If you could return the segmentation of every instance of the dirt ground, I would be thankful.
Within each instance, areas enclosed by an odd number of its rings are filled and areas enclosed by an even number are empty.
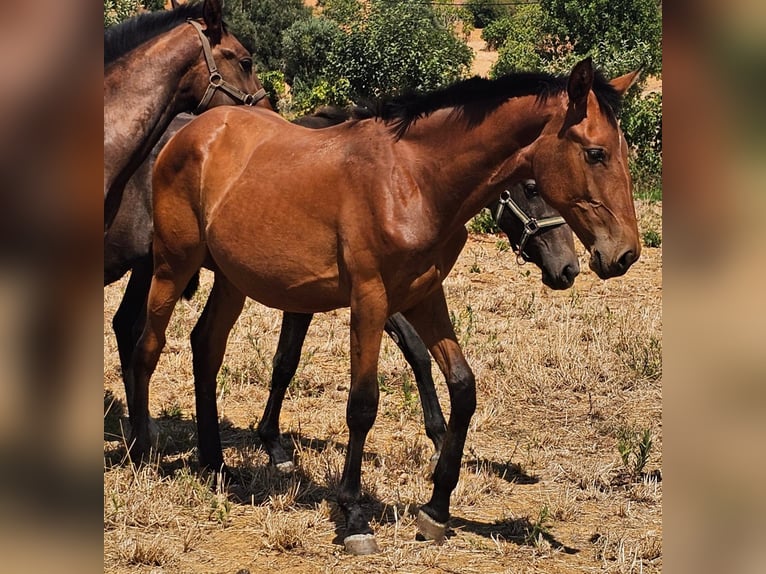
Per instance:
[[[151,409],[161,428],[163,453],[159,463],[137,470],[124,462],[125,448],[117,430],[124,398],[111,322],[125,281],[106,288],[104,315],[104,389],[112,410],[105,418],[104,467],[104,572],[198,573],[431,572],[490,573],[661,572],[662,563],[662,248],[646,248],[627,276],[602,282],[587,268],[587,257],[580,245],[581,274],[571,290],[554,292],[541,284],[539,271],[530,265],[518,266],[503,237],[474,234],[445,284],[453,322],[477,378],[478,407],[469,431],[459,483],[452,497],[451,534],[443,546],[415,540],[415,513],[431,494],[426,470],[432,447],[423,430],[422,413],[411,373],[395,345],[386,338],[380,355],[380,412],[367,442],[363,474],[365,505],[382,552],[366,557],[347,556],[339,542],[344,522],[334,502],[346,444],[345,407],[348,385],[348,310],[317,315],[307,338],[300,367],[286,398],[281,421],[284,444],[293,448],[298,470],[286,477],[271,469],[254,431],[265,405],[272,356],[278,336],[280,313],[249,301],[233,332],[219,380],[219,403],[226,459],[239,483],[219,491],[196,472],[193,384],[188,336],[210,290],[211,278],[207,273],[195,298],[178,305],[168,332],[168,344],[151,384]],[[641,231],[661,231],[661,205],[638,204]],[[449,401],[441,375],[434,369],[441,405],[448,415]]]

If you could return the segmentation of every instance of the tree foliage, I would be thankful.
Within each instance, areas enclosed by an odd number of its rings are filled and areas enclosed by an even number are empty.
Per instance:
[[[467,9],[471,14],[473,19],[473,25],[477,28],[484,28],[494,21],[509,15],[509,7],[495,0],[467,0],[465,5]]]
[[[295,22],[311,18],[312,14],[311,9],[305,6],[302,0],[230,0],[224,4],[225,19],[229,29],[251,53],[258,71],[281,70],[283,65],[282,42],[282,33]]]
[[[352,99],[368,98],[411,90],[428,90],[451,82],[466,75],[472,58],[472,51],[456,36],[454,14],[435,10],[433,6],[401,0],[373,0],[369,2],[354,0],[325,0],[323,13],[311,22],[296,22],[283,35],[284,68],[287,79],[294,81],[291,111],[297,114],[307,110],[306,106],[329,103],[346,103]]]
[[[608,72],[623,73],[628,70],[610,70],[613,62],[631,62],[630,67],[634,68],[643,65],[647,73],[660,73],[662,65],[661,43],[662,35],[661,3],[657,0],[540,0],[540,5],[546,16],[545,31],[561,40],[567,39],[573,46],[574,53],[582,55],[591,54]]]
[[[104,0],[104,27],[107,28],[123,21],[131,17],[135,16],[143,5],[140,0]]]

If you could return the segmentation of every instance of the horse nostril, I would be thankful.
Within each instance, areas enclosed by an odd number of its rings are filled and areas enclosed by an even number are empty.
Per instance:
[[[628,250],[619,258],[617,262],[620,269],[622,270],[626,270],[635,262],[636,258],[634,251]]]
[[[579,268],[577,265],[567,264],[562,271],[562,275],[567,281],[567,282],[571,284],[579,273]]]

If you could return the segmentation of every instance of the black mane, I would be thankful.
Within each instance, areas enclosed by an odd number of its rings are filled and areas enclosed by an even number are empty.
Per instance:
[[[104,33],[104,65],[106,66],[150,39],[168,31],[189,19],[200,19],[203,15],[203,7],[201,2],[191,2],[181,5],[173,10],[165,10],[144,13],[106,29]]]
[[[375,106],[375,115],[388,123],[397,139],[402,137],[413,123],[418,119],[427,116],[440,109],[449,108],[456,108],[456,112],[466,118],[470,125],[475,125],[481,122],[491,110],[511,98],[530,95],[535,95],[542,100],[567,91],[568,76],[558,76],[542,73],[513,73],[494,79],[487,79],[476,76],[430,92],[421,93],[413,92],[379,100]],[[614,122],[619,111],[621,97],[599,71],[594,73],[593,90],[604,113]]]

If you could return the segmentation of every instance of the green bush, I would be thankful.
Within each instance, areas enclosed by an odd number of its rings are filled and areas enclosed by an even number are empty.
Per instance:
[[[362,16],[362,4],[357,0],[319,0],[318,6],[322,7],[322,16],[341,24],[349,24],[359,20]]]
[[[284,31],[282,38],[282,52],[284,60],[284,71],[286,81],[292,84],[295,78],[304,80],[326,75],[329,64],[332,58],[334,49],[342,40],[343,33],[338,24],[326,18],[311,18],[304,20],[299,20]]]
[[[323,105],[332,105],[343,106],[351,103],[349,81],[343,78],[331,81],[324,78],[315,78],[309,83],[305,83],[297,77],[293,87],[293,95],[289,105],[282,110],[289,117],[294,117],[313,112],[317,108]]]
[[[449,83],[466,75],[473,57],[471,49],[456,37],[454,31],[443,26],[431,6],[399,0],[387,1],[378,0],[371,2],[366,18],[352,24],[342,43],[338,48],[334,65],[334,78],[348,78],[353,95],[371,97],[410,90],[429,90]]]
[[[140,7],[143,6],[140,0],[104,0],[104,27],[107,28],[123,21],[136,15]]]
[[[636,196],[652,200],[660,200],[662,193],[662,93],[653,93],[643,96],[637,93],[632,93],[625,99],[621,113],[621,126],[632,151],[630,159],[635,192]]]
[[[469,231],[473,233],[496,234],[500,232],[500,230],[492,214],[489,209],[483,209],[469,221],[467,226]]]
[[[280,71],[268,71],[264,72],[259,72],[258,76],[271,101],[272,105],[275,109],[279,109],[281,104],[285,100],[287,93],[287,86],[285,80],[284,73]]]
[[[636,62],[643,64],[647,73],[661,73],[662,63],[662,26],[661,3],[656,0],[540,0],[540,6],[545,16],[545,32],[562,42],[566,39],[571,43],[576,54],[593,56],[610,73],[606,62],[630,52],[633,63],[618,72],[623,73],[634,67]]]
[[[539,71],[543,69],[544,63],[540,55],[543,24],[543,13],[538,5],[522,6],[510,17],[499,20],[485,30],[492,39],[501,43],[497,60],[490,71],[490,77],[498,77],[508,73],[522,71]]]
[[[473,16],[473,25],[477,28],[483,28],[494,21],[509,15],[508,6],[499,3],[495,0],[468,0],[465,5],[468,10]]]
[[[514,31],[514,23],[511,17],[505,17],[500,19],[493,21],[482,30],[481,37],[486,43],[489,50],[497,50],[502,47],[506,40],[510,39]]]
[[[253,56],[257,72],[282,69],[283,62],[282,47],[282,33],[297,21],[312,18],[312,10],[305,6],[302,0],[238,0],[224,3],[224,12],[229,31],[235,35]]]

